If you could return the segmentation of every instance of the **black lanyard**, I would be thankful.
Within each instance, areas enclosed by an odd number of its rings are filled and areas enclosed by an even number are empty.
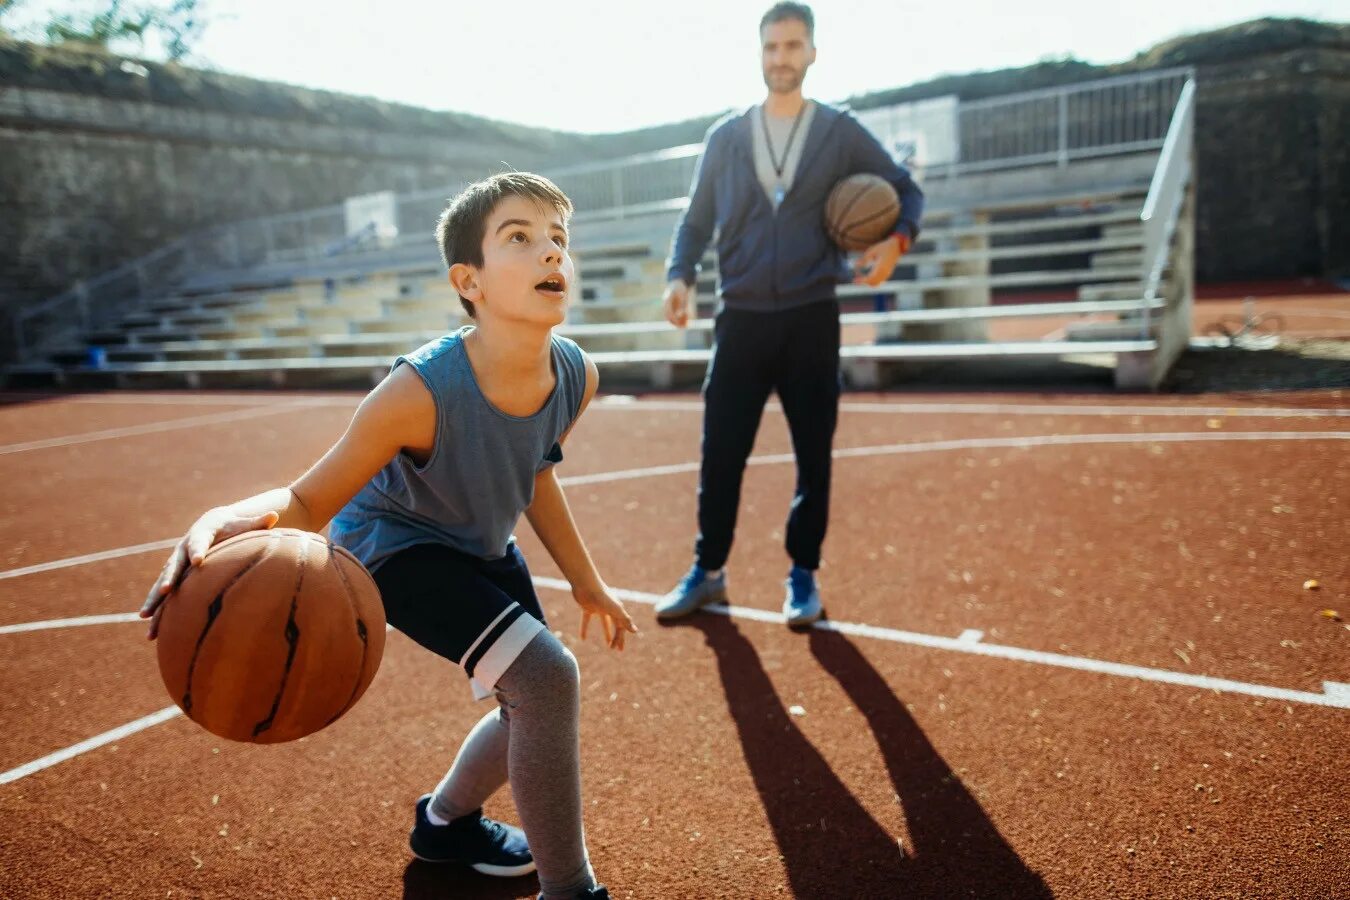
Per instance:
[[[808,102],[804,101],[793,122],[785,147],[781,164],[776,159],[767,121],[768,116],[767,111],[762,108],[761,113],[761,121],[768,154],[776,176],[781,184],[782,175],[787,163],[795,136],[807,106]]]

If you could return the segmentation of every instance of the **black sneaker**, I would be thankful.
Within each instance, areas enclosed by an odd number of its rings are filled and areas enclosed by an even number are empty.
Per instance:
[[[409,842],[414,857],[427,862],[439,863],[452,862],[466,865],[482,874],[501,877],[515,877],[535,872],[535,863],[522,830],[482,816],[480,809],[441,826],[431,823],[425,814],[432,795],[428,793],[417,800],[414,826],[410,833]]]
[[[573,900],[610,900],[610,896],[604,885],[598,885],[586,891],[574,895]],[[545,894],[541,893],[538,896],[538,900],[543,900]]]

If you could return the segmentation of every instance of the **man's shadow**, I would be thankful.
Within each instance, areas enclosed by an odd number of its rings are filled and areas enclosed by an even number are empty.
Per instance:
[[[1004,840],[875,669],[842,634],[811,630],[810,649],[822,668],[836,678],[874,732],[908,825],[912,845],[904,848],[861,805],[791,719],[751,644],[728,617],[704,614],[688,622],[701,631],[715,654],[728,703],[753,778],[783,858],[793,896],[817,898],[834,897],[948,898],[963,897],[1044,898],[1052,896],[1040,878],[1026,866]]]

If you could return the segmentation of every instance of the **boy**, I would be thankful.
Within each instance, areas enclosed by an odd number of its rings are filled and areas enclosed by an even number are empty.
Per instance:
[[[203,514],[176,547],[140,612],[154,639],[164,603],[187,565],[199,564],[209,546],[239,532],[282,526],[317,532],[331,521],[330,539],[351,551],[373,574],[390,623],[417,642],[464,668],[477,698],[495,692],[499,705],[472,728],[449,771],[434,791],[418,800],[409,844],[418,859],[464,863],[487,875],[514,876],[538,870],[542,898],[608,898],[591,871],[584,843],[579,780],[579,678],[575,658],[547,629],[525,562],[510,533],[523,512],[568,580],[582,612],[582,639],[593,615],[599,619],[610,647],[620,650],[635,624],[599,575],[577,531],[553,468],[562,458],[561,445],[599,385],[597,368],[576,344],[551,332],[562,321],[575,267],[566,248],[571,202],[551,181],[528,173],[504,173],[468,187],[443,213],[436,231],[452,284],[474,324],[397,359],[388,377],[363,400],[345,434],[311,469],[293,483]],[[481,804],[509,778],[524,831],[481,817]]]

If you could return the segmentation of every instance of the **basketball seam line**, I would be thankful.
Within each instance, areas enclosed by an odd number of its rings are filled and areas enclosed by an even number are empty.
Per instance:
[[[856,203],[868,191],[870,186],[864,184],[857,192],[845,205],[838,215],[830,217],[830,230],[842,237],[846,237],[848,229],[836,229],[835,222],[846,218],[848,214]]]
[[[192,682],[201,648],[219,613],[210,617],[200,633],[189,664],[182,703],[180,705],[185,711],[190,713],[191,707]],[[220,591],[215,602],[220,602],[222,609],[225,596],[234,585],[269,555],[270,547],[265,546],[255,556],[246,567],[240,570]],[[178,589],[182,590],[182,585],[187,580],[185,576]],[[191,574],[191,566],[187,573]]]
[[[309,550],[309,540],[301,544],[301,551],[296,582],[292,598],[285,634],[289,647],[286,661],[279,686],[268,715],[254,726],[252,736],[255,738],[272,727],[289,679],[299,640],[299,630],[295,623],[295,616],[301,589],[303,585]]]
[[[362,643],[362,654],[360,664],[356,674],[356,680],[351,693],[346,703],[325,723],[325,727],[332,724],[354,705],[357,699],[369,650],[368,630],[356,609],[355,600],[349,580],[343,570],[341,562],[335,562],[334,567],[344,588],[344,592],[350,613],[356,620],[358,635]],[[332,558],[337,548],[330,540],[327,544]]]
[[[852,223],[844,232],[845,236],[858,226],[863,225],[875,219],[879,216],[885,215],[891,210],[887,209],[883,209]],[[897,219],[899,210],[897,208]]]

